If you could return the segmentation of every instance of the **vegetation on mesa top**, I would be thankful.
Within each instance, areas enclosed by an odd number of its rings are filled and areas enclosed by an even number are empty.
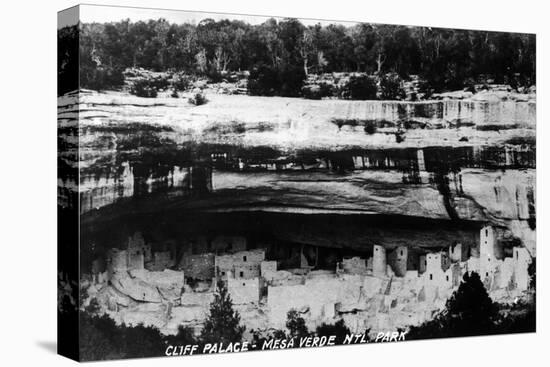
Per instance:
[[[293,96],[302,95],[303,82],[307,75],[337,72],[363,72],[381,77],[376,82],[386,90],[381,92],[385,98],[398,98],[399,91],[395,92],[395,78],[406,79],[413,75],[419,75],[427,92],[461,89],[471,84],[480,76],[489,76],[497,83],[508,83],[514,87],[520,85],[529,86],[535,83],[535,35],[524,34],[385,25],[362,23],[350,27],[338,24],[305,26],[297,19],[267,20],[263,24],[251,25],[242,21],[205,19],[198,24],[172,24],[163,19],[142,22],[91,23],[59,30],[60,45],[58,56],[60,74],[66,75],[67,69],[74,68],[80,52],[80,87],[95,89],[109,89],[122,84],[122,73],[126,68],[139,67],[156,71],[176,70],[191,75],[206,77],[212,81],[219,81],[224,73],[245,70],[250,71],[250,94]],[[78,80],[68,80],[59,86],[60,94],[78,88]],[[362,94],[359,98],[369,97],[367,83]],[[385,81],[382,76],[390,73],[394,76]]]

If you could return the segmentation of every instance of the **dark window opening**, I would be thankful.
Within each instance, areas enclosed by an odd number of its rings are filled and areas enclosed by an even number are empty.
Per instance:
[[[247,256],[243,256],[243,261],[246,262],[247,260]]]
[[[429,277],[430,280],[433,280],[433,274],[430,274]]]
[[[242,271],[241,270],[240,275],[241,278],[244,277],[244,272]]]

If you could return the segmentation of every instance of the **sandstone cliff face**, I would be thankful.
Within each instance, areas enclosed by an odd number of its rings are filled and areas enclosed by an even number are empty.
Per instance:
[[[248,210],[251,203],[263,210],[310,212],[324,211],[385,214],[456,220],[486,221],[506,226],[534,251],[535,155],[534,143],[536,106],[534,102],[455,100],[427,102],[342,101],[315,101],[287,98],[269,98],[242,96],[209,96],[210,103],[196,108],[182,99],[146,99],[114,93],[81,93],[76,99],[75,95],[60,97],[59,124],[63,131],[60,142],[65,146],[78,147],[79,178],[62,176],[59,183],[60,203],[65,205],[79,196],[81,213],[85,215],[125,201],[156,197],[168,204],[176,199],[180,208],[238,210]],[[362,126],[366,121],[375,121],[379,128],[373,133],[366,133]],[[80,125],[75,129],[77,117]]]

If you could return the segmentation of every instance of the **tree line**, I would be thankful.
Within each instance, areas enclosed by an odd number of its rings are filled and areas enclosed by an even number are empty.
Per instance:
[[[174,24],[163,19],[133,22],[126,20],[109,23],[86,23],[73,30],[79,32],[80,65],[83,70],[84,83],[93,80],[93,70],[104,70],[108,76],[130,67],[139,67],[156,71],[176,70],[198,75],[213,77],[232,71],[274,70],[289,73],[298,72],[303,75],[336,72],[361,72],[380,75],[395,72],[403,79],[417,74],[438,91],[461,88],[480,77],[489,77],[497,83],[511,83],[528,86],[535,83],[535,34],[525,34],[362,23],[354,25],[330,24],[303,25],[297,18],[278,20],[271,18],[260,24],[252,25],[239,20],[221,20],[205,19],[196,24]],[[70,38],[72,32],[60,31],[60,37]]]

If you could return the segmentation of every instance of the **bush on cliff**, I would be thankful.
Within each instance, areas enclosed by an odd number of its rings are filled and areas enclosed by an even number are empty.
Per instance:
[[[124,83],[124,78],[123,71],[121,68],[105,66],[95,67],[90,67],[83,63],[80,73],[80,87],[97,91],[118,89],[121,88]]]
[[[273,67],[263,64],[254,67],[251,71],[248,83],[248,90],[251,95],[266,96],[296,97],[301,95],[303,83],[305,79],[305,74],[303,69],[299,67],[291,65],[287,65],[278,67]]]
[[[376,83],[374,79],[366,75],[361,75],[357,76],[351,76],[348,84],[344,87],[343,96],[348,99],[357,100],[373,100],[377,99],[377,91],[378,91]]]
[[[303,87],[301,92],[303,97],[307,99],[311,99],[318,100],[327,97],[332,97],[337,95],[337,90],[335,86],[331,84],[322,82],[321,83],[315,84],[307,85]]]
[[[406,95],[405,91],[402,86],[402,80],[397,73],[390,73],[385,75],[380,78],[380,99],[385,100],[401,100],[405,99]]]
[[[151,81],[145,79],[141,79],[135,81],[130,90],[130,93],[139,97],[152,98],[157,97],[158,93],[156,83],[152,83]]]
[[[197,93],[195,93],[192,97],[188,98],[188,102],[196,106],[199,106],[207,103],[208,101],[206,97],[203,93],[199,92]]]

